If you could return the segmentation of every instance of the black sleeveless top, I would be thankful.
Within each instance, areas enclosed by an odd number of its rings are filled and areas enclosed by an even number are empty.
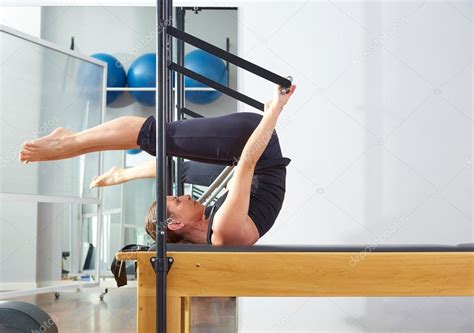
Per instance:
[[[268,232],[273,225],[281,209],[283,202],[285,193],[286,173],[286,166],[290,163],[290,159],[282,157],[282,158],[262,160],[258,162],[254,172],[251,188],[249,208],[248,214],[256,226],[259,233],[259,239]],[[228,192],[225,192],[217,201],[213,206],[206,207],[205,213],[205,217],[209,219],[209,223],[207,233],[207,243],[211,244],[213,218],[218,210],[225,201]]]

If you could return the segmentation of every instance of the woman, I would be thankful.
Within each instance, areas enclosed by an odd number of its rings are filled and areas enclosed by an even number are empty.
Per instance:
[[[166,131],[167,143],[167,154],[201,162],[230,165],[236,164],[234,175],[227,187],[227,191],[212,208],[208,209],[187,196],[167,197],[168,231],[171,238],[188,240],[193,243],[200,244],[229,245],[252,245],[271,228],[282,206],[285,190],[286,167],[290,160],[282,157],[277,135],[274,131],[279,115],[296,89],[294,84],[286,95],[280,95],[279,87],[275,87],[272,101],[265,104],[265,111],[262,116],[252,113],[236,113],[220,117],[192,119],[168,123]],[[154,116],[147,119],[139,117],[122,117],[79,133],[73,133],[63,128],[58,128],[49,135],[40,139],[24,143],[20,152],[20,160],[24,163],[62,159],[100,150],[116,150],[140,148],[153,155],[156,154],[155,140],[156,130]],[[155,177],[156,173],[154,164],[150,163],[139,167],[123,170],[114,168],[104,175],[93,180],[91,186],[102,186],[111,185],[138,178]],[[153,204],[147,218],[150,225],[154,217]]]

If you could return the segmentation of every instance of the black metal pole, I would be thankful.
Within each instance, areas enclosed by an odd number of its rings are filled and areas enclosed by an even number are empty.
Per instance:
[[[226,61],[227,80],[227,86],[229,86],[230,81],[229,62],[230,61]],[[226,37],[226,52],[230,52],[230,38],[228,37]]]
[[[174,120],[174,106],[173,81],[173,74],[170,70],[167,77],[168,83],[168,105],[166,122],[170,122]],[[167,163],[167,195],[173,195],[173,173],[174,175],[173,166],[173,157],[169,156]],[[169,56],[168,59],[168,63],[173,60],[173,42],[167,33],[168,52]],[[173,11],[172,13],[173,7],[168,5],[168,10],[166,16],[168,20],[168,25],[173,27]]]
[[[176,80],[176,88],[177,120],[180,120],[184,118],[182,110],[185,106],[185,94],[184,75],[180,73],[177,73]],[[183,174],[183,159],[178,157],[177,159],[176,172],[176,192],[178,196],[184,195],[184,185],[182,180]],[[182,7],[176,7],[176,27],[184,32],[185,29],[185,9]],[[177,63],[182,66],[184,66],[185,47],[184,41],[180,40],[177,40]]]
[[[166,256],[167,225],[166,220],[167,170],[166,145],[166,115],[169,109],[169,84],[168,75],[169,47],[170,39],[165,29],[169,23],[168,10],[169,6],[172,6],[172,0],[157,0],[157,18],[156,22],[157,36],[156,54],[157,58],[156,75],[157,79],[156,90],[156,145],[157,149],[156,156],[156,201],[157,205],[156,226],[156,257],[154,262],[154,266],[156,274],[156,333],[166,333],[166,280],[168,263]]]

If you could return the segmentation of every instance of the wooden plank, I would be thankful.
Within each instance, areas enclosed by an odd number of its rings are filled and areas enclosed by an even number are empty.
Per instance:
[[[338,296],[474,296],[474,252],[378,252],[362,254],[357,252],[190,252],[167,252],[175,259],[167,280],[167,294],[169,298],[168,321],[169,333],[189,332],[190,312],[190,296],[261,296],[321,296],[325,297]],[[140,252],[136,254],[138,265],[138,297],[137,332],[155,332],[155,274],[149,260],[155,254],[151,252]]]
[[[137,273],[138,278],[137,285],[137,333],[148,333],[156,331],[156,321],[155,317],[156,313],[156,298],[155,273],[151,265],[149,260],[153,253],[143,253],[147,255],[141,253],[137,253],[137,260],[138,264]]]
[[[151,256],[148,255],[144,256],[142,252],[137,252],[137,259],[138,264],[137,273],[138,279],[137,298],[137,332],[142,333],[156,332],[156,320],[155,316],[156,310],[156,276],[150,261]],[[174,333],[189,332],[190,322],[190,300],[188,297],[186,302],[186,297],[172,296],[167,293],[167,333]]]
[[[359,253],[323,252],[282,252],[276,253],[254,252],[168,252],[174,259],[174,264],[168,276],[168,294],[175,296],[474,296],[474,252],[381,252],[367,253],[364,257]],[[152,254],[140,254],[149,258]],[[353,258],[363,258],[358,262]]]
[[[191,297],[182,297],[183,315],[182,314],[183,324],[183,333],[190,333],[191,331]]]
[[[167,328],[167,333],[179,333],[183,332],[182,321],[182,297],[171,296],[167,295],[167,308],[166,319],[167,325],[166,330]],[[156,331],[151,331],[154,332]]]
[[[115,254],[115,259],[120,261],[133,260],[137,260],[138,257],[138,253],[141,253],[139,252],[119,252]]]

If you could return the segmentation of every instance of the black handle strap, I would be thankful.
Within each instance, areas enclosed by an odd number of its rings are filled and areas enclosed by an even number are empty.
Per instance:
[[[196,37],[174,27],[169,26],[165,29],[168,34],[185,42],[215,55],[239,67],[255,74],[284,88],[289,88],[292,84],[290,80],[265,69],[244,59],[224,50]]]
[[[244,103],[245,103],[262,111],[264,111],[264,104],[254,99],[236,91],[215,81],[201,75],[189,69],[179,65],[173,62],[168,64],[168,68],[191,78],[202,83],[223,93]]]

